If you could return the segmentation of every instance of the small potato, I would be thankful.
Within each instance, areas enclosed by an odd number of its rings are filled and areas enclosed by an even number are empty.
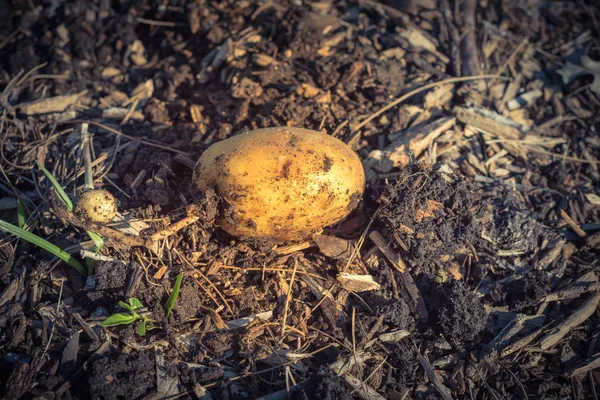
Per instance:
[[[106,190],[98,189],[90,190],[82,194],[77,204],[76,212],[88,221],[98,223],[106,223],[111,221],[115,216],[117,212],[117,202],[113,195]]]
[[[360,159],[347,145],[332,136],[311,130],[297,128],[278,127],[261,129],[244,133],[214,144],[204,152],[195,166],[193,183],[201,192],[213,187],[225,204],[218,221],[224,230],[234,235],[282,240],[304,239],[321,228],[342,220],[357,206],[363,196],[365,185],[365,175]]]

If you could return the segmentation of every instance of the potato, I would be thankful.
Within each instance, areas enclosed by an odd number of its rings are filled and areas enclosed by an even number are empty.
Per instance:
[[[203,192],[212,187],[224,203],[218,221],[223,229],[232,235],[272,239],[283,241],[306,238],[323,227],[336,223],[346,217],[360,202],[365,189],[365,175],[360,159],[350,148],[341,141],[329,135],[306,129],[282,127],[275,127],[246,132],[214,144],[204,152],[195,166],[193,184]]]
[[[111,221],[115,216],[117,212],[117,202],[113,195],[106,190],[98,189],[95,189],[84,192],[81,196],[77,204],[76,212],[88,221],[98,223],[106,223]]]

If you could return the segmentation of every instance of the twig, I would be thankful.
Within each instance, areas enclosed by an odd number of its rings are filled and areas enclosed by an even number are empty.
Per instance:
[[[355,333],[356,329],[355,322],[356,322],[355,315],[355,309],[356,308],[352,307],[352,314],[351,318],[352,330],[352,342],[353,356],[355,360],[355,363],[358,364],[358,362],[356,350],[356,337]]]
[[[348,259],[341,272],[345,272],[352,262],[357,256],[364,243],[364,241],[370,228],[379,212],[385,205],[381,205],[374,213],[369,222],[367,226],[362,233],[361,236],[355,246],[351,255]]]
[[[422,367],[425,371],[429,379],[433,384],[444,399],[445,400],[453,400],[449,389],[438,379],[433,370],[428,360],[423,357],[418,351],[417,356],[418,360]]]
[[[568,214],[564,209],[560,209],[560,214],[562,218],[573,230],[579,237],[584,238],[586,237],[586,233]]]
[[[394,252],[389,248],[389,244],[378,231],[374,231],[368,236],[396,269],[399,273],[404,287],[415,306],[421,320],[426,321],[429,316],[424,300],[413,279],[409,272],[406,271],[406,264],[399,254]]]
[[[308,353],[303,357],[287,362],[283,364],[261,370],[250,373],[243,375],[236,376],[229,379],[229,381],[235,381],[253,376],[267,372],[275,370],[279,368],[294,364],[303,359],[310,358],[316,354],[321,352],[334,345],[330,343],[322,348],[318,349],[311,353]],[[220,385],[223,383],[219,381],[220,382],[216,382],[209,384],[203,386],[205,387],[210,387]]]
[[[151,242],[156,242],[167,238],[175,234],[181,230],[193,224],[199,220],[201,214],[199,210],[198,206],[191,204],[186,209],[186,217],[170,225],[166,228],[160,231],[153,234],[150,238]]]
[[[359,347],[363,347],[366,343],[370,341],[371,339],[379,329],[383,323],[385,315],[381,314],[373,326],[369,331],[361,340],[359,343]]]
[[[428,84],[414,90],[404,95],[385,106],[371,115],[357,126],[353,131],[353,134],[346,140],[346,144],[352,144],[359,135],[359,130],[367,124],[385,112],[413,96],[431,88],[450,83],[462,82],[486,79],[492,79],[494,78],[506,80],[510,80],[510,78],[497,77],[496,75],[476,75],[478,76],[456,77],[450,78]]]
[[[527,393],[522,383],[514,373],[507,367],[501,364],[500,365],[507,370],[517,383],[519,386],[523,394],[525,400],[529,400]]]
[[[177,22],[164,21],[152,20],[139,17],[138,16],[137,21],[140,23],[156,26],[169,27],[173,27],[177,26]]]
[[[400,273],[404,273],[406,269],[406,265],[401,257],[390,248],[390,243],[392,242],[387,242],[383,236],[377,231],[374,231],[369,234],[369,237],[374,244],[378,247],[381,252]]]
[[[81,126],[81,136],[82,154],[84,161],[84,190],[90,190],[94,188],[94,180],[93,175],[91,153],[90,149],[91,143],[91,139],[88,130],[88,124],[84,122]]]
[[[219,268],[239,270],[246,271],[261,271],[284,272],[289,273],[293,272],[293,269],[277,268],[272,268],[266,267],[262,268],[254,267],[241,267],[224,265],[220,265]],[[323,280],[328,280],[322,276],[312,273],[304,271],[296,271],[296,274],[303,274],[311,276],[311,277]]]
[[[367,383],[382,366],[386,363],[387,359],[387,357],[383,359],[381,363],[379,363],[367,377],[367,378],[364,379],[361,384],[361,387],[367,384]],[[357,386],[350,394],[351,397],[358,389],[358,387]]]
[[[57,322],[56,320],[53,322],[49,338],[43,352],[42,357],[42,359],[47,352],[51,344],[51,343]],[[60,313],[60,310],[62,302],[62,296],[65,279],[61,279],[61,284],[60,288],[58,301],[56,311],[56,313],[57,317]]]
[[[80,252],[81,257],[88,258],[98,261],[117,262],[117,263],[126,264],[125,262],[116,258],[108,256],[105,256],[97,253],[82,249]]]
[[[183,151],[172,148],[150,140],[146,139],[142,139],[132,136],[123,133],[106,125],[96,122],[88,120],[72,120],[68,121],[62,121],[61,123],[65,124],[80,123],[85,123],[97,126],[110,132],[116,135],[122,136],[133,141],[138,140],[143,144],[149,146],[158,148],[187,156],[189,156],[189,154]]]
[[[463,2],[464,33],[464,37],[461,43],[463,60],[463,75],[467,76],[478,75],[480,72],[480,60],[478,48],[476,40],[477,38],[476,19],[475,15],[478,2],[477,0],[467,0]]]
[[[294,262],[294,266],[291,278],[285,304],[284,305],[284,311],[281,326],[281,340],[285,339],[285,329],[287,325],[286,323],[288,310],[289,308],[289,303],[291,299],[293,288],[297,267],[298,260],[295,257]]]
[[[496,74],[496,77],[500,77],[504,72],[509,65],[510,65],[517,55],[522,49],[522,48],[528,44],[528,38],[524,38],[511,54],[508,58],[498,70]],[[491,88],[496,81],[496,78],[495,78],[490,81],[489,86]]]

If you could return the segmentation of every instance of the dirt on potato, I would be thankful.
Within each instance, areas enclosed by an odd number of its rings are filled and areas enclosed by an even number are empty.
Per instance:
[[[282,399],[434,399],[594,398],[600,379],[598,333],[600,221],[600,153],[597,75],[599,6],[589,2],[445,1],[186,1],[0,1],[0,375],[0,397],[10,399]],[[193,181],[195,162],[214,144],[247,131],[268,127],[303,128],[327,133],[347,144],[363,163],[366,188],[342,193],[346,218],[316,233],[317,218],[302,220],[312,227],[298,240],[278,241],[232,235],[223,229],[222,219],[240,212],[236,204],[214,190],[199,191]],[[118,198],[119,215],[104,227],[107,241],[100,248],[87,231],[93,227],[70,217],[40,166],[47,168],[74,203],[88,182]],[[318,146],[304,149],[319,173],[329,174],[349,165]],[[286,201],[305,204],[271,227],[285,231],[302,214],[315,213],[314,204],[299,195]],[[305,164],[293,158],[272,172],[282,186]],[[16,226],[62,249],[63,260],[32,243]],[[241,166],[261,177],[261,162],[279,155],[272,151]],[[142,245],[120,242],[114,231],[134,237]],[[301,148],[301,138],[293,136],[287,146]]]

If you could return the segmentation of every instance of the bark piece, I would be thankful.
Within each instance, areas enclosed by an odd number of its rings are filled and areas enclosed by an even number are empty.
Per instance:
[[[35,115],[59,112],[63,112],[67,110],[67,108],[77,103],[81,97],[87,93],[87,89],[78,93],[70,95],[62,95],[19,104],[18,107],[25,115]]]

